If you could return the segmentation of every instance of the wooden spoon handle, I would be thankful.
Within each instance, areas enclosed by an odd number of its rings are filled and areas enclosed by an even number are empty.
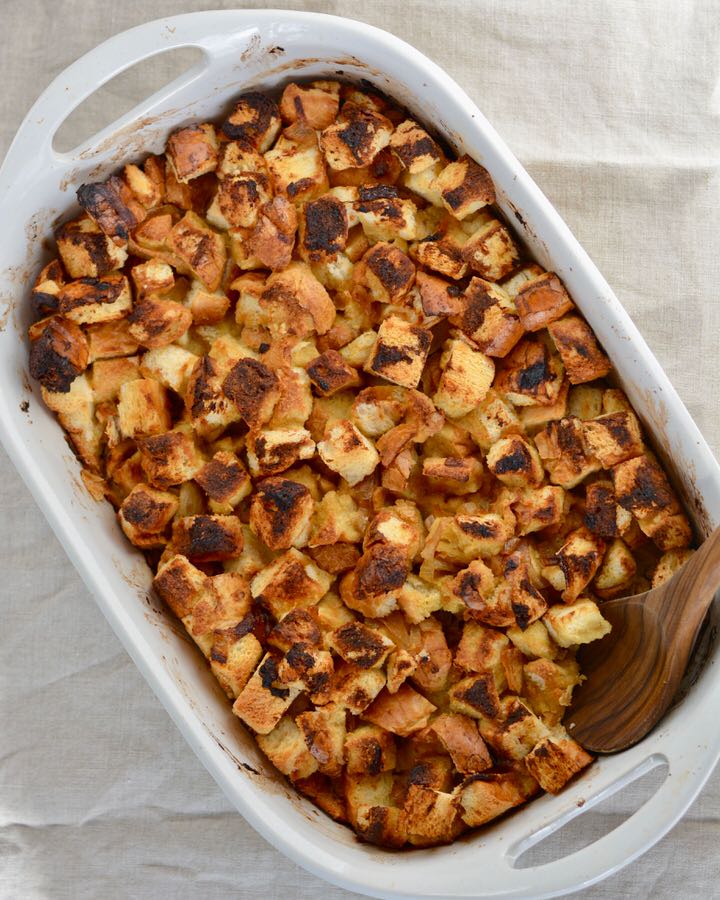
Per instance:
[[[716,593],[720,587],[720,526],[713,532],[683,566],[664,587],[666,592],[665,602],[669,613],[679,614],[679,619],[684,629],[696,633],[702,623]]]

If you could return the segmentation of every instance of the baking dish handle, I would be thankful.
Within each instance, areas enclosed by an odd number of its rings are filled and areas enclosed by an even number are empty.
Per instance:
[[[138,114],[157,116],[170,109],[178,92],[207,72],[225,66],[229,71],[237,70],[261,43],[260,31],[253,27],[251,13],[238,10],[185,15],[155,20],[117,34],[76,60],[55,79],[40,96],[26,116],[11,145],[2,168],[0,195],[10,182],[12,173],[20,163],[26,171],[28,158],[33,159],[36,166],[45,168],[53,164],[66,164],[74,159],[88,159],[102,149],[101,142],[126,125],[136,121]],[[108,81],[135,65],[167,51],[182,48],[195,48],[202,51],[204,59],[69,154],[59,154],[53,148],[53,139],[59,127],[77,106]]]

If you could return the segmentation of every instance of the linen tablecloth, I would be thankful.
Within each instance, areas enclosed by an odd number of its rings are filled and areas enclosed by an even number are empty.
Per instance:
[[[364,20],[394,32],[437,61],[470,93],[572,228],[626,306],[716,453],[720,448],[716,369],[720,330],[720,246],[720,6],[712,2],[536,2],[513,0],[273,2],[269,5],[334,13]],[[264,842],[233,809],[189,749],[113,635],[5,455],[0,453],[0,898],[139,898],[337,898],[354,896],[306,874]],[[117,31],[165,14],[234,5],[213,0],[98,2],[94,0],[0,0],[0,156],[38,92],[71,61]],[[682,823],[638,862],[582,895],[589,898],[720,897],[720,775],[717,771]],[[96,106],[109,120],[167,80],[173,64],[161,59],[152,73],[130,74],[108,89]],[[563,840],[585,843],[623,818],[640,796],[634,788],[613,799],[600,815],[581,817]],[[89,111],[75,118],[76,134],[91,133]]]

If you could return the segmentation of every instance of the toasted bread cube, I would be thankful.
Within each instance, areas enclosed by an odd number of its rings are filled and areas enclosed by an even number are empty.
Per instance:
[[[690,549],[676,549],[665,552],[658,562],[654,570],[652,577],[652,588],[657,587],[669,580],[679,570],[695,551]]]
[[[225,267],[227,254],[223,237],[208,226],[202,218],[192,211],[188,211],[178,223],[173,226],[166,239],[167,247],[178,256],[194,276],[202,282],[208,290],[215,291],[219,287]]]
[[[269,733],[258,735],[257,741],[260,748],[278,770],[292,781],[307,778],[318,770],[318,762],[309,751],[302,732],[291,716],[284,715]]]
[[[512,406],[506,402],[492,387],[478,406],[465,416],[457,420],[456,425],[466,429],[475,443],[482,449],[486,451],[502,437],[509,433],[521,433],[522,429],[519,419]]]
[[[535,489],[528,489],[522,492],[518,498],[512,505],[513,512],[516,518],[518,534],[523,536],[540,531],[550,526],[558,524],[562,521],[565,515],[565,492],[563,488],[555,485],[543,485]]]
[[[310,264],[331,262],[337,258],[337,254],[345,249],[348,239],[348,216],[345,204],[335,196],[327,195],[306,203],[301,210],[299,251],[304,260]]]
[[[408,677],[414,673],[418,665],[417,660],[406,650],[401,648],[392,652],[388,658],[386,668],[387,682],[386,686],[389,694],[395,694]]]
[[[633,556],[626,544],[617,537],[609,546],[605,553],[602,564],[596,575],[593,585],[593,591],[602,599],[609,599],[631,593],[637,569],[637,565]]]
[[[201,593],[206,580],[205,574],[190,563],[186,557],[179,554],[173,556],[164,564],[159,567],[153,582],[153,586],[156,592],[178,618],[183,618],[190,614]]]
[[[461,639],[457,647],[455,658],[455,664],[465,671],[477,673],[490,671],[497,675],[501,670],[502,652],[509,647],[508,638],[501,632],[485,627],[477,622],[467,621],[464,625]]]
[[[321,396],[329,396],[343,390],[347,390],[359,386],[360,380],[357,370],[348,364],[337,350],[328,350],[314,359],[307,365],[307,373],[312,383]]]
[[[534,436],[535,444],[551,482],[569,490],[577,486],[590,474],[600,470],[601,464],[587,451],[584,439],[583,423],[575,417],[568,417],[552,422]]]
[[[453,794],[436,791],[420,785],[410,784],[404,805],[405,821],[409,843],[415,846],[425,847],[452,842],[463,831],[463,824],[459,812],[458,802]]]
[[[303,735],[306,744],[313,758],[317,761],[319,770],[332,777],[338,776],[342,771],[344,760],[344,748],[346,733],[346,710],[331,703],[320,708],[298,715],[295,721]]]
[[[464,247],[467,240],[467,235],[457,223],[444,222],[438,230],[417,242],[414,246],[413,251],[415,257],[419,263],[446,277],[456,280],[463,278],[467,272],[468,264],[464,257]]]
[[[196,471],[193,477],[206,493],[211,502],[234,507],[250,494],[252,487],[251,480],[243,464],[234,453],[227,451],[217,451],[209,462]]]
[[[192,479],[202,464],[201,459],[194,442],[185,432],[177,430],[163,434],[151,435],[136,439],[146,477],[152,486],[163,489]]]
[[[404,846],[407,840],[407,834],[405,824],[405,813],[403,809],[384,805],[377,805],[361,804],[357,808],[353,827],[362,840],[375,845],[395,849],[399,849]]]
[[[483,672],[465,678],[453,685],[449,693],[451,711],[459,713],[474,719],[496,719],[500,714],[500,701],[494,674],[490,672]]]
[[[398,125],[390,139],[389,146],[400,160],[405,170],[411,174],[416,174],[425,170],[442,158],[441,151],[426,131],[419,126],[417,122],[407,119]]]
[[[267,653],[232,706],[234,714],[259,735],[268,735],[277,725],[294,700],[301,692],[299,688],[285,685],[279,680],[277,658]],[[305,759],[303,770],[310,774],[305,768],[311,768]],[[292,735],[282,734],[285,739]]]
[[[98,360],[93,364],[92,371],[93,393],[97,404],[117,399],[120,387],[125,382],[138,379],[141,375],[138,357],[127,357],[104,360]]]
[[[487,171],[468,156],[464,155],[457,160],[448,164],[436,177],[433,188],[440,192],[444,207],[456,218],[462,220],[483,208],[495,202],[495,191],[491,176]]]
[[[379,327],[377,341],[365,368],[369,373],[378,375],[395,384],[415,389],[420,380],[430,346],[432,336],[430,331],[394,316],[390,316],[382,321]]]
[[[241,139],[237,141],[230,140],[221,144],[217,171],[217,175],[220,180],[229,177],[248,174],[267,174],[267,167],[263,155],[248,141]]]
[[[513,645],[525,656],[529,658],[540,658],[551,660],[556,659],[560,652],[547,631],[543,619],[538,619],[523,630],[516,626],[509,628],[506,633]]]
[[[414,574],[410,573],[397,594],[397,603],[407,619],[410,623],[417,624],[425,620],[434,612],[440,609],[443,604],[442,596],[440,590]]]
[[[383,303],[402,303],[412,286],[415,279],[415,268],[409,257],[395,245],[380,242],[373,245],[361,259],[365,267],[365,279],[373,300]]]
[[[409,563],[406,555],[401,548],[390,545],[374,544],[362,555],[354,571],[343,578],[340,584],[341,597],[348,607],[370,617],[383,617],[397,608],[397,594],[404,584],[409,570]]]
[[[231,228],[252,228],[256,226],[263,209],[272,199],[269,176],[261,172],[253,172],[243,174],[226,176],[221,180],[217,191],[207,212],[208,223],[221,230],[227,230]]]
[[[373,472],[379,462],[379,456],[373,444],[348,420],[342,420],[326,428],[324,439],[317,444],[317,450],[324,463],[352,486],[357,484]]]
[[[385,116],[360,106],[353,102],[346,102],[343,106],[338,120],[323,130],[320,139],[320,144],[328,164],[333,171],[370,165],[381,150],[388,145],[393,131],[393,125]]]
[[[451,757],[455,767],[461,774],[470,775],[481,772],[491,767],[493,763],[484,741],[479,733],[476,721],[464,715],[444,713],[433,720],[430,727],[438,736],[442,744]]]
[[[667,477],[658,463],[647,455],[641,455],[617,464],[613,470],[613,480],[617,502],[640,520],[651,518],[660,512],[669,515],[679,512],[678,503]]]
[[[119,389],[118,416],[120,432],[125,437],[134,438],[146,435],[159,435],[169,431],[172,426],[165,387],[151,379],[137,379],[122,384]]]
[[[165,531],[172,520],[178,508],[178,501],[176,495],[154,489],[147,485],[140,484],[134,487],[122,503],[118,515],[119,521],[124,533],[135,546],[146,548],[164,546],[167,542]]]
[[[459,514],[452,519],[442,518],[436,519],[428,535],[426,548],[432,544],[433,529],[439,529],[441,535],[436,552],[442,557],[456,563],[468,563],[481,557],[485,558],[497,555],[505,543],[512,535],[512,527],[500,516],[494,513],[484,513],[476,515]]]
[[[251,583],[251,593],[255,599],[265,604],[277,619],[298,607],[306,608],[315,605],[327,593],[332,579],[327,573],[317,567],[311,559],[296,549],[291,548],[255,575]]]
[[[345,708],[354,715],[360,715],[373,701],[384,687],[386,681],[384,673],[379,669],[363,669],[350,664],[342,664],[336,671],[332,683],[330,696],[333,702]]]
[[[600,462],[604,468],[609,469],[621,462],[642,455],[644,448],[639,422],[632,411],[621,411],[600,416],[585,422],[583,426],[583,434],[589,450]]]
[[[203,123],[198,125],[188,126],[172,133],[168,138],[166,152],[168,160],[178,181],[184,183],[215,170],[218,163],[218,142],[213,124]]]
[[[224,393],[233,403],[242,418],[250,428],[256,428],[269,420],[280,395],[279,379],[276,373],[260,361],[246,356],[236,362],[224,380],[222,388]]]
[[[137,341],[129,335],[127,318],[89,326],[84,329],[89,345],[89,361],[92,362],[98,359],[103,359],[127,356],[134,354],[139,348]]]
[[[548,736],[548,729],[540,719],[532,713],[528,706],[516,697],[506,696],[502,702],[502,719],[501,723],[481,721],[479,728],[482,736],[500,758],[518,761],[524,758],[540,740]]]
[[[284,478],[275,477],[265,479],[258,484],[257,489],[252,498],[250,509],[250,525],[252,529],[271,550],[284,550],[293,547],[299,548],[306,545],[310,531],[310,523],[315,504],[308,488],[303,484]]]
[[[306,264],[299,262],[292,262],[285,270],[273,273],[268,279],[260,300],[260,306],[268,311],[270,318],[269,327],[274,336],[279,337],[289,334],[305,337],[315,331],[320,335],[326,334],[332,326],[336,315],[335,307],[328,293]]]
[[[177,213],[171,212],[158,211],[148,217],[139,225],[133,229],[129,241],[129,249],[142,258],[159,258],[164,259],[171,264],[177,265],[177,258],[167,252],[166,241],[177,219]]]
[[[563,361],[569,379],[572,384],[581,384],[605,377],[610,371],[612,366],[609,360],[599,346],[592,330],[585,320],[577,315],[568,315],[548,324],[548,330]]]
[[[352,622],[341,626],[332,633],[329,638],[329,647],[346,662],[351,663],[363,669],[381,667],[394,646],[393,642],[380,632],[359,622]]]
[[[345,756],[347,763],[347,773],[353,775],[360,774],[377,775],[383,772],[393,771],[396,767],[396,745],[392,734],[375,725],[361,725],[346,735],[345,746]]]
[[[225,572],[207,578],[201,595],[196,600],[190,614],[183,619],[188,631],[208,656],[210,647],[217,647],[218,650],[227,649],[232,639],[250,631],[254,624],[254,617],[247,617],[251,610],[251,599],[247,581],[240,573]],[[197,639],[209,635],[210,641],[206,644]]]
[[[172,268],[161,259],[151,258],[143,263],[133,266],[131,270],[131,274],[138,298],[153,294],[161,294],[172,289],[176,283]]]
[[[235,637],[236,629],[231,627],[226,640],[216,638],[212,646],[210,657],[210,664],[213,674],[230,698],[237,698],[247,683],[263,655],[262,646],[253,633],[246,633],[239,638]]]
[[[548,659],[536,659],[524,665],[524,694],[532,709],[550,726],[557,725],[564,716],[566,708],[570,705],[574,688],[581,683],[582,679],[577,662],[573,659],[561,661],[552,661]]]
[[[661,511],[653,515],[637,520],[642,533],[651,538],[658,548],[663,551],[688,547],[692,540],[692,531],[687,517],[682,513],[672,513],[665,511]]]
[[[61,288],[66,282],[65,273],[59,259],[54,259],[42,268],[35,280],[32,290],[31,298],[33,311],[39,316],[45,316],[50,315],[57,311],[58,297]]]
[[[402,737],[406,737],[426,727],[430,716],[437,709],[433,704],[407,684],[403,684],[394,695],[386,691],[380,694],[368,708],[362,713],[362,717],[392,733]]]
[[[283,121],[290,123],[303,120],[310,128],[320,131],[328,127],[334,122],[339,110],[339,94],[318,87],[313,84],[305,85],[290,83],[284,88],[279,107]]]
[[[67,433],[75,453],[87,468],[94,472],[99,472],[102,429],[95,415],[95,404],[91,387],[86,373],[80,373],[65,390],[56,392],[48,390],[45,386],[41,386],[42,399],[49,409],[57,414],[59,423]]]
[[[186,406],[190,414],[193,426],[200,437],[210,437],[223,431],[228,425],[239,420],[240,416],[234,403],[223,393],[223,373],[218,364],[209,356],[198,358],[188,380],[185,392]]]
[[[564,647],[587,643],[600,639],[610,632],[611,628],[610,623],[605,620],[596,604],[590,599],[582,598],[569,605],[556,605],[550,608],[544,616],[543,621],[550,635],[559,646]]]
[[[537,450],[530,442],[518,435],[513,435],[502,438],[489,449],[486,459],[488,470],[492,472],[498,480],[510,487],[526,488],[531,487],[537,487],[542,483],[544,475],[543,467]]]
[[[73,381],[87,368],[90,354],[88,342],[81,328],[70,319],[52,315],[38,338],[32,341],[29,358],[29,367],[31,376],[36,379],[49,391],[59,393],[66,393],[70,391]]]
[[[356,546],[349,543],[340,542],[330,545],[323,545],[311,548],[309,552],[317,564],[331,574],[337,575],[355,567],[360,557],[360,553]]]
[[[69,276],[74,279],[87,277],[100,278],[112,271],[122,268],[127,259],[127,251],[124,245],[119,246],[88,217],[83,217],[67,223],[61,227],[56,236],[58,253]],[[43,281],[35,289],[41,293],[55,292],[60,285],[50,285],[45,282],[45,291],[41,290]]]
[[[413,240],[418,236],[417,208],[411,200],[401,197],[394,186],[384,184],[358,186],[358,198],[353,205],[353,210],[362,227],[365,234],[369,241],[388,241],[396,239]],[[374,274],[379,280],[381,263],[374,265]],[[407,263],[403,268],[407,271]]]
[[[525,330],[532,332],[538,331],[566,315],[574,306],[563,284],[556,274],[550,272],[546,272],[526,282],[520,286],[515,299],[517,310]],[[574,353],[571,358],[575,359]]]
[[[494,357],[506,357],[524,334],[524,330],[517,315],[512,301],[499,285],[495,285],[480,278],[474,277],[465,291],[457,299],[458,311],[449,320],[461,329],[486,355]]]
[[[433,322],[438,319],[459,314],[461,307],[461,291],[455,286],[441,278],[418,270],[415,275],[415,284],[421,307],[425,317]]]
[[[232,112],[222,126],[222,131],[230,140],[249,144],[261,153],[265,153],[272,145],[281,128],[281,122],[277,103],[268,95],[259,91],[250,91],[241,95],[235,104]]]
[[[286,470],[300,460],[312,458],[315,450],[315,444],[307,430],[300,428],[289,428],[287,429],[271,429],[249,434],[247,442],[247,454],[249,469],[253,476],[276,475]]]
[[[452,592],[471,612],[472,618],[492,627],[504,628],[516,624],[517,618],[513,602],[513,591],[509,580],[496,583],[492,571],[480,560],[473,560],[466,569],[461,570],[451,582]],[[520,611],[529,622],[529,604],[524,604]],[[536,601],[535,606],[539,608],[538,615],[542,614],[544,608]],[[527,623],[523,621],[523,626]]]
[[[348,817],[351,823],[355,823],[360,812],[379,808],[390,804],[395,779],[391,773],[380,773],[376,775],[347,775],[344,780]]]
[[[115,244],[122,247],[127,243],[129,231],[145,219],[146,212],[142,205],[135,199],[129,187],[120,177],[112,175],[105,182],[84,184],[77,190],[78,203],[106,235],[112,239]]]
[[[320,648],[322,644],[322,636],[315,611],[299,608],[288,613],[271,631],[267,638],[268,644],[287,654],[295,644],[301,644],[307,648]]]
[[[315,508],[313,519],[311,536],[308,542],[310,547],[315,547],[334,544],[338,542],[353,543],[362,540],[367,522],[367,516],[364,510],[360,509],[350,495],[328,490],[323,496]]]
[[[242,269],[270,268],[273,272],[287,268],[291,261],[297,227],[297,216],[295,208],[289,200],[283,196],[279,195],[261,207],[257,222],[249,234],[244,229],[232,229],[228,232],[233,260]],[[236,311],[236,317],[242,308],[242,304]]]
[[[129,317],[129,333],[142,346],[152,349],[166,346],[179,340],[192,324],[192,313],[185,306],[172,300],[151,296],[136,304]]]
[[[469,777],[461,787],[458,794],[463,821],[471,827],[481,826],[528,800],[538,789],[537,782],[528,774],[519,769],[500,773],[483,773]]]
[[[280,137],[272,149],[264,154],[272,179],[275,192],[286,195],[290,201],[314,199],[327,190],[328,183],[324,157],[318,145],[315,133],[299,123],[292,127],[298,131],[293,137],[288,130]]]
[[[436,185],[436,180],[443,167],[443,162],[438,160],[420,172],[403,171],[400,181],[403,186],[420,197],[436,209],[444,209],[442,197],[440,192]]]
[[[332,779],[316,771],[310,777],[294,780],[294,787],[304,795],[311,799],[316,806],[336,821],[346,823],[348,820],[344,796],[339,795],[343,785],[339,779]]]
[[[592,533],[604,538],[613,538],[618,536],[627,528],[627,520],[631,515],[617,504],[613,484],[609,481],[597,481],[587,486],[586,492],[584,524]]]
[[[573,603],[593,578],[601,565],[605,547],[604,541],[584,528],[569,532],[563,545],[557,552],[555,558],[563,573],[565,587],[561,595],[565,603]]]
[[[481,486],[483,469],[481,461],[476,457],[428,457],[423,460],[423,475],[435,488],[439,488],[448,493],[461,495],[476,492]]]
[[[173,542],[178,551],[190,559],[199,562],[220,561],[239,557],[244,545],[243,529],[239,519],[234,516],[206,515],[194,515],[182,518],[175,523],[173,531]]]
[[[425,535],[425,531],[421,514],[414,503],[402,500],[398,500],[393,506],[387,506],[380,510],[373,518],[368,527],[363,540],[363,548],[367,550],[374,545],[391,545],[401,550],[411,561],[417,558],[423,546]]]
[[[464,257],[467,261],[471,270],[491,282],[498,281],[509,273],[515,266],[519,257],[519,251],[506,227],[496,220],[484,223],[475,231],[471,234],[464,246]]]
[[[550,406],[556,403],[563,388],[563,377],[564,371],[560,357],[552,351],[548,343],[541,338],[532,336],[521,340],[506,358],[496,377],[494,386],[496,390],[506,395],[508,400],[516,406]]]
[[[603,412],[602,405],[603,390],[599,387],[584,384],[571,387],[568,394],[568,401],[567,414],[584,420],[593,419],[599,416]]]
[[[111,273],[102,278],[84,278],[68,283],[62,287],[58,296],[58,311],[65,317],[79,324],[89,324],[113,321],[124,317],[132,307],[132,296],[127,278],[118,273]]]
[[[554,794],[558,793],[572,777],[591,763],[593,759],[581,746],[571,739],[559,740],[548,737],[541,741],[525,758],[525,765],[532,776],[536,778],[542,788],[547,791]]]
[[[132,164],[125,165],[123,169],[123,177],[131,192],[147,211],[159,206],[163,202],[165,194],[165,167],[160,157],[150,155],[145,161],[142,169],[136,165]]]
[[[449,340],[446,344],[441,360],[442,373],[433,400],[436,406],[452,418],[458,418],[467,414],[485,397],[492,383],[495,372],[495,368],[491,359],[482,353],[473,350],[461,340]]]

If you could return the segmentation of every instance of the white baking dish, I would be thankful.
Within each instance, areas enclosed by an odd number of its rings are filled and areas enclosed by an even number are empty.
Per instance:
[[[646,740],[626,753],[602,759],[558,797],[545,796],[487,830],[464,838],[450,847],[397,854],[360,844],[349,829],[335,824],[299,796],[271,770],[236,719],[196,650],[150,594],[150,573],[142,557],[124,541],[109,505],[93,503],[80,484],[78,464],[27,375],[28,283],[47,256],[42,241],[51,234],[54,221],[73,207],[75,188],[85,180],[100,180],[125,160],[162,149],[169,131],[193,119],[219,116],[233,96],[249,86],[273,87],[291,77],[328,76],[367,80],[403,102],[458,149],[470,153],[490,170],[497,187],[499,204],[541,263],[559,273],[613,360],[623,384],[663,456],[672,460],[681,490],[701,535],[720,522],[720,468],[669,382],[612,291],[552,207],[468,97],[440,68],[398,38],[360,23],[322,15],[279,11],[203,12],[152,22],[114,37],[73,64],[52,83],[25,118],[0,172],[0,213],[3,235],[0,251],[0,429],[6,449],[120,639],[192,747],[239,811],[262,835],[296,862],[340,886],[380,897],[548,897],[589,885],[622,867],[658,841],[686,811],[720,757],[720,717],[709,711],[720,694],[720,666],[705,665],[683,701]],[[203,50],[203,62],[72,153],[59,155],[52,148],[53,135],[72,109],[101,84],[138,61],[173,47],[195,46]],[[536,841],[654,767],[666,762],[669,775],[646,805],[608,835],[566,858],[528,869],[514,866],[520,855]],[[704,653],[717,658],[713,629],[707,629]]]

